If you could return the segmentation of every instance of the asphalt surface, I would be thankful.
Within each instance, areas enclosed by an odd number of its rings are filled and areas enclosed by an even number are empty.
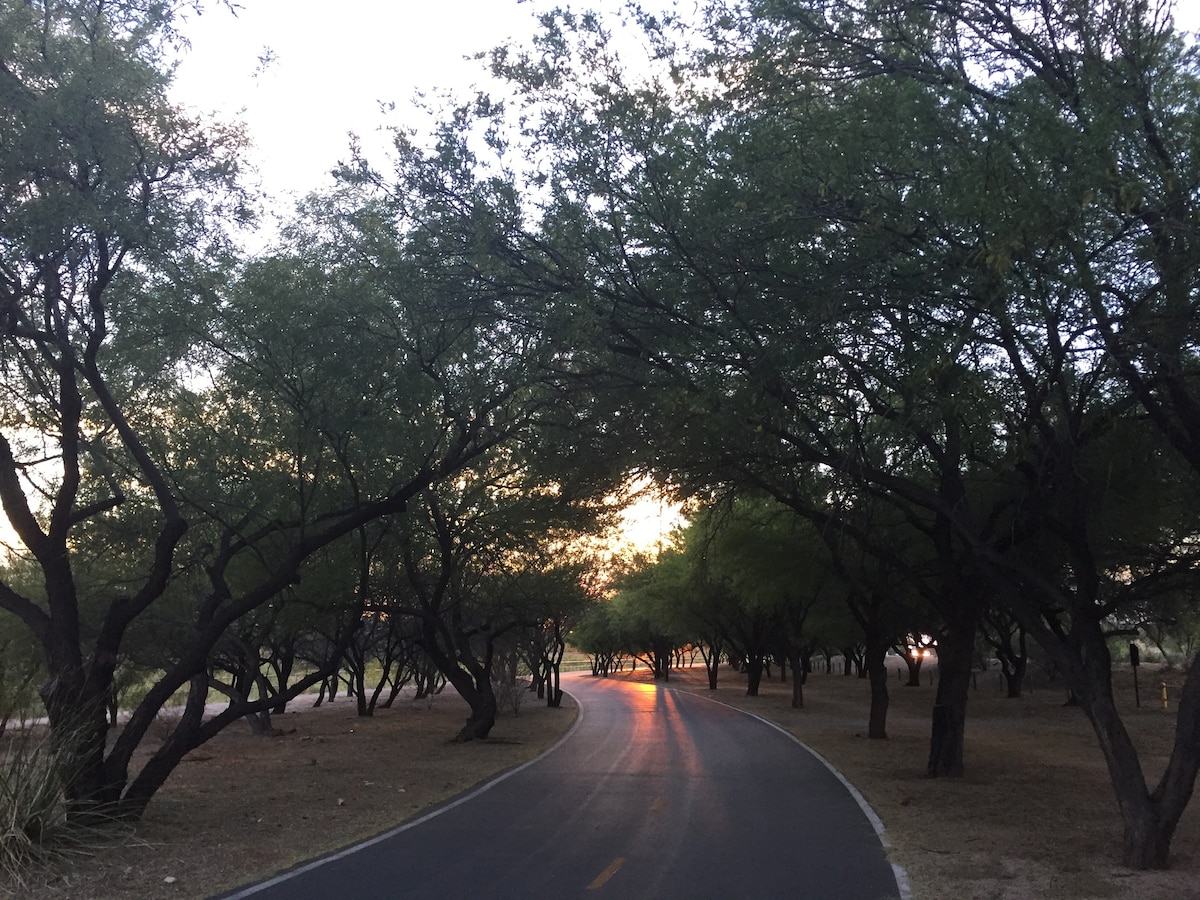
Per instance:
[[[393,898],[686,898],[773,898],[878,900],[903,896],[873,823],[850,791],[826,766],[785,733],[757,719],[701,697],[654,685],[585,677],[564,678],[564,686],[581,704],[581,720],[557,749],[484,789],[452,802],[439,813],[353,848],[305,865],[266,882],[225,895],[226,900],[389,900]]]

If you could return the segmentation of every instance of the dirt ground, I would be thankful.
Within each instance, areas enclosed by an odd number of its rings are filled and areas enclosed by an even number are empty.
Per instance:
[[[1097,898],[1200,900],[1200,813],[1193,807],[1185,815],[1174,843],[1173,868],[1166,872],[1134,873],[1118,865],[1120,829],[1105,770],[1091,730],[1079,709],[1064,707],[1062,690],[1042,689],[1018,700],[1006,700],[990,677],[981,676],[969,705],[966,778],[930,780],[923,773],[934,687],[905,688],[893,681],[888,741],[865,740],[867,684],[857,679],[817,673],[809,678],[805,710],[790,709],[790,686],[766,681],[760,698],[745,698],[742,677],[724,668],[717,693],[707,691],[702,669],[675,672],[671,684],[756,713],[789,729],[838,768],[863,794],[886,824],[893,860],[905,867],[915,900],[1091,900]],[[0,896],[45,900],[141,900],[204,897],[276,872],[302,860],[388,828],[496,773],[531,758],[558,740],[574,720],[575,709],[548,710],[529,698],[518,716],[501,718],[488,742],[460,745],[449,742],[465,716],[465,705],[446,693],[431,706],[406,700],[370,719],[359,719],[347,699],[314,710],[303,703],[276,721],[285,734],[263,739],[235,726],[189,756],[153,802],[138,830],[31,877],[24,886],[0,886]],[[1179,683],[1178,674],[1159,676],[1142,666],[1143,708],[1134,710],[1132,691],[1122,678],[1119,692],[1145,756],[1148,778],[1156,778],[1165,762],[1175,714],[1158,703],[1159,682]],[[620,677],[645,678],[643,670]]]

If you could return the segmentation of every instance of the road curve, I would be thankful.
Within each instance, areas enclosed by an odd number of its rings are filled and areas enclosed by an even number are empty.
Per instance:
[[[873,900],[903,896],[873,825],[850,792],[826,766],[785,733],[753,717],[707,699],[656,685],[582,676],[570,678],[565,685],[581,706],[580,721],[557,749],[466,800],[368,842],[224,896],[225,900],[382,900],[386,898],[681,898],[849,898]]]

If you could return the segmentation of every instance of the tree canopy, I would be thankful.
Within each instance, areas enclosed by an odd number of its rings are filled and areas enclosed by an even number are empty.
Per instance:
[[[497,48],[489,64],[511,93],[450,106],[429,141],[399,134],[387,165],[354,155],[331,190],[305,199],[275,247],[240,257],[229,234],[250,219],[238,178],[239,130],[189,116],[166,100],[178,4],[58,2],[4,4],[0,33],[0,498],[24,556],[0,576],[0,603],[39,643],[47,676],[42,693],[53,727],[77,752],[72,802],[139,813],[182,756],[234,720],[275,708],[335,670],[366,628],[403,615],[411,639],[473,705],[462,739],[486,736],[494,718],[493,662],[515,636],[539,669],[571,629],[595,653],[641,652],[664,678],[673,652],[689,642],[749,668],[784,658],[799,686],[817,645],[860,646],[872,681],[871,736],[886,735],[883,653],[907,632],[937,636],[941,674],[932,718],[929,775],[964,772],[967,687],[979,629],[1019,628],[1056,664],[1094,726],[1123,816],[1126,863],[1161,867],[1200,768],[1200,665],[1193,657],[1179,710],[1177,748],[1152,788],[1112,696],[1110,636],[1194,618],[1200,442],[1196,333],[1200,275],[1200,75],[1194,42],[1173,30],[1169,6],[1132,0],[990,3],[713,0],[695,29],[672,17],[636,17],[656,56],[641,73],[626,68],[602,16],[551,12],[529,46]],[[597,528],[618,488],[634,473],[653,477],[704,509],[682,547],[628,576],[608,605],[594,604],[580,565],[561,563],[572,536]],[[117,667],[133,658],[159,674],[115,743],[106,741]],[[178,691],[189,697],[172,735],[137,772],[131,762],[156,714]],[[301,646],[325,648],[302,675],[274,664]],[[211,689],[231,698],[225,713],[203,716]]]

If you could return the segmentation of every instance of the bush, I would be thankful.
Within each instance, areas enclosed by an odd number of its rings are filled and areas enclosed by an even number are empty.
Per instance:
[[[511,713],[514,717],[519,715],[522,701],[528,689],[528,683],[520,683],[515,680],[509,680],[501,681],[493,680],[492,685],[497,702],[497,709],[499,714]]]

